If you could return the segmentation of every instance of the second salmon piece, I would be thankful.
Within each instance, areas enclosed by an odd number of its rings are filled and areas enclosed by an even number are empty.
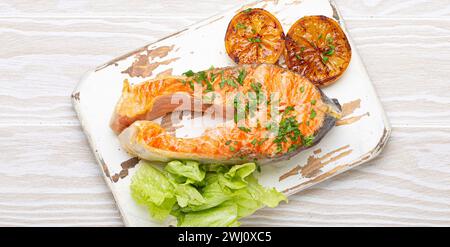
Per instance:
[[[122,94],[111,120],[111,128],[117,134],[123,147],[130,153],[143,159],[159,161],[169,161],[175,159],[188,159],[209,162],[236,163],[256,160],[262,163],[288,158],[319,142],[326,133],[335,125],[335,121],[340,118],[341,108],[337,100],[327,98],[322,91],[300,75],[275,65],[261,64],[259,65],[247,65],[208,70],[195,73],[189,71],[178,77],[170,76],[156,79],[132,86],[125,82]],[[175,110],[204,111],[211,108],[215,109],[214,114],[222,116],[224,120],[222,124],[209,128],[200,136],[193,138],[178,138],[155,122],[151,121]],[[174,100],[175,97],[183,100]]]

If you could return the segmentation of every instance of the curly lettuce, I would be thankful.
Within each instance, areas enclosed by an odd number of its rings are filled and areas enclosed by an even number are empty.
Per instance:
[[[162,222],[171,215],[177,218],[177,226],[240,226],[239,219],[251,215],[257,210],[265,206],[270,207],[275,207],[282,201],[287,201],[286,196],[273,188],[266,188],[259,184],[254,175],[256,168],[256,163],[247,163],[239,165],[227,166],[220,164],[200,164],[194,161],[180,161],[176,160],[168,163],[162,170],[145,161],[141,161],[140,168],[132,178],[131,187],[131,195],[137,203],[146,206],[152,218]]]

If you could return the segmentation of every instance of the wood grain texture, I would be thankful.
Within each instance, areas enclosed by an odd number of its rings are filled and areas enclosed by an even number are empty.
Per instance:
[[[60,226],[64,225],[77,226],[107,226],[105,225],[120,226],[122,222],[112,196],[104,181],[86,140],[80,128],[76,126],[47,126],[43,127],[0,127],[0,162],[2,166],[0,174],[0,226]]]
[[[25,0],[0,2],[0,124],[0,189],[0,226],[119,226],[123,225],[110,192],[100,175],[100,170],[93,157],[70,102],[70,94],[84,72],[117,56],[144,45],[233,6],[240,1],[199,0],[192,4],[180,0],[160,1],[129,1],[119,0],[102,2],[89,0],[74,1],[62,0],[30,2]],[[264,209],[244,220],[244,225],[285,226],[352,225],[371,226],[375,225],[450,226],[450,85],[448,75],[450,68],[450,1],[380,0],[335,0],[345,19],[351,36],[365,64],[394,128],[391,139],[385,151],[375,160],[290,197],[290,203],[275,209]]]
[[[83,17],[102,16],[113,17],[120,16],[143,17],[152,17],[161,16],[169,18],[183,18],[189,16],[205,18],[224,10],[228,9],[242,2],[241,0],[229,0],[225,1],[213,0],[200,0],[189,2],[183,0],[153,1],[140,0],[134,1],[123,0],[107,1],[77,0],[61,0],[39,1],[41,3],[31,4],[26,0],[16,0],[0,4],[0,15],[5,16],[33,16],[38,17],[42,16],[53,17],[62,17],[64,18],[82,16]]]
[[[128,1],[126,0],[102,1],[82,0],[58,0],[36,1],[35,4],[31,4],[26,0],[11,0],[0,3],[0,16],[8,16],[59,17],[67,18],[80,16],[87,17],[97,17],[101,16],[106,17],[125,16],[146,17],[184,18],[185,16],[204,18],[228,9],[239,4],[243,0],[229,0],[225,1],[217,0],[202,0],[192,1],[196,4],[190,4],[184,0],[151,1],[141,0]],[[450,17],[450,0],[419,1],[415,0],[335,0],[345,18],[358,17],[384,17],[388,16],[405,17]]]
[[[419,125],[447,126],[450,122],[450,82],[448,72],[450,68],[450,20],[394,20],[383,20],[359,21],[348,21],[349,29],[378,93],[385,109],[392,124],[396,126]]]

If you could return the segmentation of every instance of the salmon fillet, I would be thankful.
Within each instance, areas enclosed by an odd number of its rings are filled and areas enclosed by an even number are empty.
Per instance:
[[[148,160],[167,161],[174,159],[190,159],[211,162],[233,163],[254,160],[261,162],[286,159],[315,144],[334,126],[336,119],[340,118],[341,110],[338,100],[331,100],[318,88],[302,76],[276,65],[261,64],[259,65],[246,65],[208,70],[195,73],[190,71],[181,76],[168,76],[151,80],[132,86],[125,80],[122,94],[111,120],[111,128],[117,134],[123,147],[132,154]],[[213,113],[220,116],[225,120],[219,125],[207,129],[201,136],[193,138],[179,138],[168,132],[158,123],[151,121],[175,110],[204,111],[214,109]]]

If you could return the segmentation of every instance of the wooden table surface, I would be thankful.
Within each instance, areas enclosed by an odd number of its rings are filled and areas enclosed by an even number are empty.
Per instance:
[[[168,1],[122,0],[101,1],[87,0],[49,0],[45,1],[15,0],[2,0],[0,6],[0,226],[122,226],[123,224],[111,194],[104,181],[70,102],[70,94],[84,72],[113,58],[238,4],[239,0],[172,0]],[[373,161],[290,197],[290,202],[275,209],[263,209],[242,221],[249,226],[450,226],[450,0],[423,1],[419,0],[336,0],[383,104],[393,127],[392,136],[383,153]]]

